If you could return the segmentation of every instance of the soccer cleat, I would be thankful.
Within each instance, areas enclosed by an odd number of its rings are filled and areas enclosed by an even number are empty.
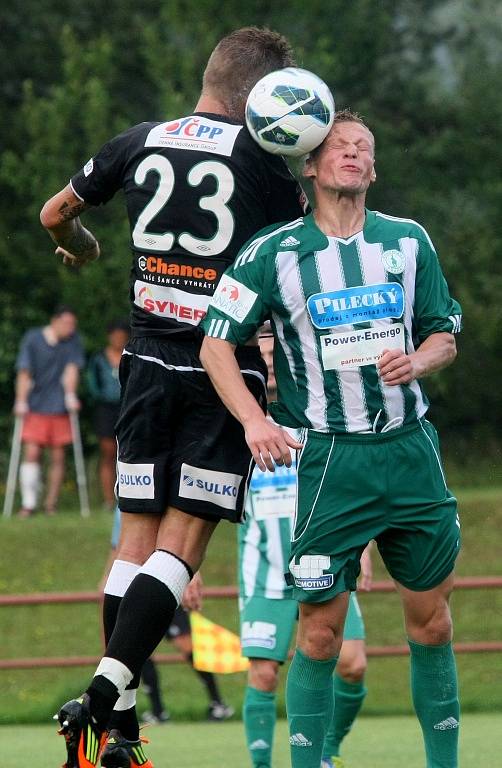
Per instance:
[[[209,708],[208,712],[207,719],[212,722],[218,722],[226,720],[232,717],[234,713],[234,709],[226,704],[219,702],[213,702]]]
[[[323,757],[321,760],[320,768],[333,768],[333,765],[330,757]]]
[[[114,729],[110,731],[106,745],[101,756],[101,764],[102,768],[153,768],[153,764],[145,755],[143,750],[142,743],[148,743],[148,739],[141,737],[136,741],[130,741],[124,738],[118,730]]]
[[[94,768],[97,764],[101,750],[106,740],[106,732],[100,731],[90,714],[89,707],[89,697],[86,693],[81,698],[68,701],[54,717],[60,724],[59,734],[64,736],[66,743],[67,759],[62,768]]]

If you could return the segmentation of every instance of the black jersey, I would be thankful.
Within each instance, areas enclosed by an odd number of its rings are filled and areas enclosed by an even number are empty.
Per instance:
[[[130,287],[133,329],[138,333],[163,333],[182,332],[199,335],[198,325],[206,312],[209,301],[223,272],[234,260],[241,246],[259,230],[270,224],[299,217],[304,213],[305,196],[282,158],[265,153],[253,140],[244,126],[226,117],[208,113],[197,113],[169,122],[145,122],[131,128],[108,142],[70,181],[76,196],[93,206],[106,203],[119,189],[123,189],[129,218],[133,256]]]

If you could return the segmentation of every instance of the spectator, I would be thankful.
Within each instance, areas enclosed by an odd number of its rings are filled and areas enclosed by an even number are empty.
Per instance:
[[[43,448],[50,448],[50,462],[44,508],[47,515],[53,515],[56,511],[59,494],[64,474],[65,446],[72,442],[71,425],[68,412],[79,410],[80,404],[77,394],[79,371],[84,363],[84,355],[80,339],[76,331],[77,319],[74,310],[62,304],[54,312],[47,327],[29,329],[22,341],[16,364],[17,373],[14,412],[16,416],[23,417],[22,441],[24,445],[24,456],[20,467],[21,507],[18,516],[26,518],[33,514],[37,506],[41,482],[41,469],[40,462]]]
[[[99,471],[100,482],[105,506],[107,510],[112,511],[115,505],[115,496],[114,489],[116,477],[116,449],[115,426],[119,412],[120,391],[119,376],[119,366],[123,349],[129,338],[129,323],[125,320],[116,320],[109,325],[107,329],[108,342],[106,347],[91,358],[87,372],[87,381],[90,393],[94,401],[94,421],[95,431],[99,441],[100,454]]]

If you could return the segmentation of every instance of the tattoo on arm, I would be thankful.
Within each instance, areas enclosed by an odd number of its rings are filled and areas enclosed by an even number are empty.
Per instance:
[[[85,202],[78,202],[72,205],[71,205],[65,200],[58,210],[59,215],[61,223],[71,220],[77,217],[89,207]]]

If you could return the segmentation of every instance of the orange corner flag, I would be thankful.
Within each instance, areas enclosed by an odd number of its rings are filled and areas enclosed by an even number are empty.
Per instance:
[[[193,667],[200,671],[224,674],[245,671],[249,668],[249,661],[241,655],[240,640],[238,636],[225,628],[212,622],[194,610],[190,615],[193,651]]]

